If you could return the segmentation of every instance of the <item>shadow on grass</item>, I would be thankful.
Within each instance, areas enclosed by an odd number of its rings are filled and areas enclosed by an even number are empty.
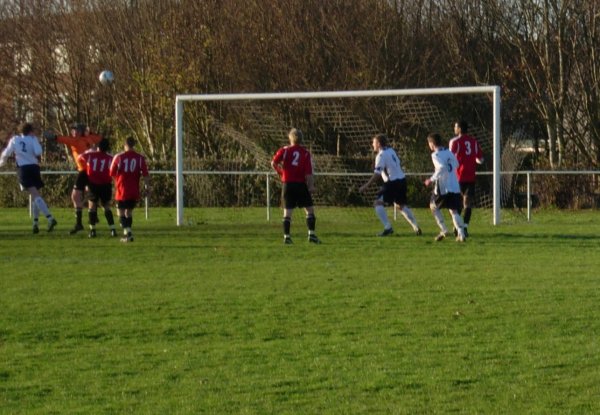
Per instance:
[[[488,238],[495,239],[499,238],[520,240],[520,239],[543,240],[553,239],[566,240],[596,241],[600,241],[600,235],[593,235],[571,234],[530,234],[508,233],[496,233],[484,236],[484,238]]]

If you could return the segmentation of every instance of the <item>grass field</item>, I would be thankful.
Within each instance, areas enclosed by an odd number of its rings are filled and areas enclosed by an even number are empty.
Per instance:
[[[0,209],[0,414],[234,414],[583,414],[600,413],[600,213],[593,211],[537,211],[531,224],[518,220],[495,227],[490,224],[490,212],[475,210],[470,238],[464,245],[452,241],[432,242],[437,229],[428,211],[415,210],[425,235],[416,238],[402,221],[395,224],[396,234],[388,238],[373,237],[381,228],[372,210],[318,209],[317,229],[323,245],[308,245],[302,216],[297,211],[292,228],[295,245],[283,246],[278,215],[268,224],[263,209],[186,210],[191,225],[175,228],[174,209],[153,209],[147,222],[139,209],[134,223],[135,243],[123,244],[109,237],[102,222],[97,239],[66,235],[73,221],[70,210],[57,210],[59,225],[55,233],[32,235],[25,209]]]

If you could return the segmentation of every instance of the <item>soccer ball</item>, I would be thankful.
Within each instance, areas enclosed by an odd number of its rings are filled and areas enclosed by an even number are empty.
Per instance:
[[[112,72],[108,70],[103,70],[99,75],[99,80],[101,84],[106,85],[111,85],[114,80],[114,76]]]

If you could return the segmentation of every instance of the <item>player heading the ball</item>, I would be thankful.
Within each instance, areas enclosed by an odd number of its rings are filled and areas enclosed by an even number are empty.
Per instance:
[[[42,154],[42,148],[37,137],[34,133],[34,126],[30,123],[23,123],[19,128],[19,133],[11,138],[7,146],[0,156],[0,166],[4,165],[9,157],[14,156],[17,167],[17,174],[21,190],[27,190],[31,196],[33,215],[33,234],[39,233],[38,220],[40,210],[45,215],[48,221],[48,225],[47,229],[50,233],[58,223],[51,213],[46,203],[39,192],[44,185],[41,176],[39,163],[39,159]]]

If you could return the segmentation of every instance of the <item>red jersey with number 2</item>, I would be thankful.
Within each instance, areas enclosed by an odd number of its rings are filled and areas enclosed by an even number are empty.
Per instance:
[[[78,157],[78,165],[83,166],[88,176],[89,182],[98,185],[111,183],[112,181],[109,171],[113,157],[109,154],[101,151],[89,151],[82,154]]]
[[[144,156],[134,151],[130,150],[118,154],[114,156],[110,169],[110,176],[114,178],[116,191],[115,196],[115,200],[119,201],[132,200],[139,200],[140,196],[140,178],[143,176],[148,176],[148,170]]]
[[[459,182],[475,182],[477,159],[482,159],[483,157],[481,149],[476,139],[469,135],[464,134],[454,138],[449,143],[449,148],[452,153],[454,153],[459,163],[457,174]]]
[[[296,182],[305,183],[307,175],[311,175],[313,173],[311,156],[308,150],[299,145],[281,147],[273,157],[273,162],[284,183]]]

